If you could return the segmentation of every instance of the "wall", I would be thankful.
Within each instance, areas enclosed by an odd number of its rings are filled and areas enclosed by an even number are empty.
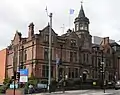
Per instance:
[[[6,61],[7,57],[6,59],[7,55],[7,49],[4,49],[0,51],[0,84],[2,84],[4,80],[5,76],[5,71],[6,63],[7,59]]]

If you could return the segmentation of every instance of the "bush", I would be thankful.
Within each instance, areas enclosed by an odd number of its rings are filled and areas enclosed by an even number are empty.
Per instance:
[[[8,84],[1,86],[0,89],[0,93],[5,93],[7,88],[8,88]]]
[[[3,84],[5,85],[11,82],[11,79],[9,78],[5,78]]]

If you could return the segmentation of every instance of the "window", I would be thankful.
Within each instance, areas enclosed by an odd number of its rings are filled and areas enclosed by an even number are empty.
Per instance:
[[[53,44],[54,39],[53,35],[51,39],[51,40]]]
[[[45,77],[45,65],[43,65],[42,68],[42,77]]]
[[[72,39],[71,42],[71,46],[76,46],[76,40]]]
[[[73,60],[73,52],[70,52],[70,62],[74,61]]]
[[[72,71],[72,78],[74,78],[74,71]]]
[[[83,60],[85,63],[85,54],[83,54]]]
[[[44,65],[42,65],[42,77],[43,77],[47,78],[48,76],[48,70],[49,70],[48,66]]]
[[[76,25],[76,31],[80,30],[79,29],[79,25],[77,23]]]
[[[92,56],[92,64],[94,67],[94,56]]]
[[[85,30],[88,30],[88,27],[86,23],[85,26]]]
[[[48,42],[49,40],[49,35],[45,35],[45,42]]]
[[[24,54],[24,61],[28,60],[27,59],[27,54],[25,49]]]
[[[87,61],[88,63],[89,61],[89,57],[87,53],[87,59],[86,57]]]
[[[69,70],[68,77],[71,78],[71,68],[69,68]]]
[[[83,24],[80,24],[80,30],[83,30]]]
[[[100,67],[101,63],[101,61],[98,57],[98,67]]]
[[[110,63],[112,63],[110,59],[109,60],[109,66],[112,67],[112,64]]]
[[[44,60],[48,60],[48,48],[45,48],[44,51]]]
[[[22,59],[23,55],[22,57],[22,51],[19,51],[19,62],[20,62],[24,61]]]
[[[74,52],[74,57],[76,63],[77,60],[77,52]]]
[[[25,53],[25,60],[27,60],[27,53]]]
[[[50,67],[46,66],[46,70],[45,74],[46,72],[45,77],[48,77],[49,73],[48,70],[49,72],[49,68]]]
[[[106,63],[106,66],[109,66],[109,61],[106,57],[106,61],[105,59]]]
[[[75,68],[75,78],[79,77],[78,76],[78,68]]]

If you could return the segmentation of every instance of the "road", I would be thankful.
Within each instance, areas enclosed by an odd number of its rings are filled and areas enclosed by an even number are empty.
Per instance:
[[[65,93],[61,92],[63,91],[59,92],[46,93],[36,94],[31,94],[34,95],[97,95],[95,94],[100,95],[120,95],[120,90],[109,89],[108,91],[107,89],[105,94],[103,90],[79,90],[69,91],[65,91]]]

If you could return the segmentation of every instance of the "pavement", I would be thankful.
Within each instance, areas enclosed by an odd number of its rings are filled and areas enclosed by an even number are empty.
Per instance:
[[[103,90],[71,90],[71,91],[66,91],[63,93],[63,91],[53,92],[52,93],[40,93],[40,94],[32,94],[32,95],[96,95],[97,94],[97,95],[114,95],[114,91],[113,90],[107,90],[106,93],[103,92]],[[117,95],[116,93],[115,95]],[[119,93],[118,95],[120,95]],[[120,91],[119,92],[120,92]],[[31,95],[31,94],[30,94]]]
[[[108,89],[105,91],[105,94],[103,90],[77,90],[65,91],[63,94],[63,91],[54,92],[50,93],[46,93],[32,94],[27,94],[30,95],[120,95],[120,90]]]

